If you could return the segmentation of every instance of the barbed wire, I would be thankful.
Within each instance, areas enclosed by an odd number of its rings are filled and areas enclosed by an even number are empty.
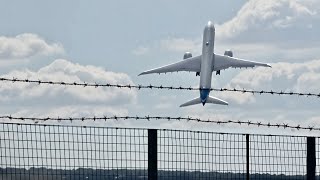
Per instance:
[[[305,127],[300,125],[290,125],[286,123],[281,123],[283,124],[277,123],[273,124],[273,123],[254,122],[250,121],[230,120],[220,121],[222,120],[211,120],[209,119],[207,120],[199,118],[187,117],[181,117],[159,116],[116,116],[86,117],[73,117],[65,118],[55,117],[57,118],[47,117],[42,118],[38,117],[15,117],[10,115],[8,116],[0,116],[0,119],[19,120],[23,121],[28,120],[35,121],[33,122],[38,123],[40,121],[59,121],[57,122],[66,121],[71,121],[69,122],[78,121],[85,121],[92,120],[90,121],[105,120],[103,121],[112,120],[127,120],[131,119],[136,120],[148,120],[146,121],[155,120],[166,120],[170,121],[173,120],[180,121],[184,120],[188,122],[191,121],[205,123],[211,123],[219,125],[226,124],[233,124],[253,126],[262,127],[275,128],[294,129],[299,130],[320,131],[320,127],[316,127],[312,126]]]
[[[53,85],[71,86],[88,87],[96,87],[94,88],[103,87],[124,88],[141,90],[142,89],[156,89],[177,90],[188,90],[192,91],[197,90],[208,90],[224,92],[233,92],[246,93],[257,94],[262,95],[260,94],[281,95],[291,95],[309,97],[320,97],[320,93],[309,93],[293,92],[277,91],[269,90],[271,91],[263,90],[249,90],[245,89],[227,88],[213,88],[207,89],[192,87],[186,87],[178,86],[180,87],[172,86],[167,86],[159,85],[161,86],[149,85],[133,85],[129,84],[125,85],[117,84],[112,84],[108,83],[104,84],[95,83],[79,82],[71,82],[55,81],[33,80],[28,79],[8,78],[0,78],[0,81],[12,82],[13,83],[17,82],[28,83],[44,84]]]

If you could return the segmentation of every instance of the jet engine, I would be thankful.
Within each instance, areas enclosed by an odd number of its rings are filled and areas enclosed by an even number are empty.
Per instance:
[[[233,52],[230,50],[226,50],[224,53],[225,56],[233,57]]]
[[[233,57],[233,52],[230,50],[226,50],[224,53],[225,56]],[[216,75],[221,75],[219,74],[221,73],[219,69],[217,72],[216,70]]]
[[[188,52],[186,52],[183,57],[183,59],[191,58],[192,57],[192,53]]]
[[[187,59],[192,57],[192,53],[188,52],[186,52],[183,57],[183,59]],[[196,76],[200,76],[200,72],[196,72]]]

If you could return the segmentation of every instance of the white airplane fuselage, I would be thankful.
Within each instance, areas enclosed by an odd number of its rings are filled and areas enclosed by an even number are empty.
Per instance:
[[[225,51],[224,55],[214,54],[215,28],[213,24],[210,20],[206,25],[204,29],[203,35],[202,54],[197,56],[192,57],[192,55],[190,52],[186,52],[183,57],[183,60],[170,64],[160,67],[148,70],[141,73],[139,75],[158,73],[177,72],[181,71],[192,72],[196,72],[196,76],[200,75],[200,82],[199,86],[200,92],[200,97],[197,97],[180,105],[180,107],[184,107],[199,104],[205,105],[207,103],[224,105],[228,105],[227,102],[216,97],[209,96],[211,88],[212,74],[214,71],[218,75],[220,75],[220,71],[229,68],[252,68],[256,66],[271,67],[269,64],[242,59],[233,57],[233,53],[230,49]]]
[[[211,86],[212,76],[214,61],[214,47],[215,29],[213,24],[209,21],[205,28],[204,29],[203,37],[202,52],[201,61],[200,82],[200,96],[202,104],[204,105],[210,93]]]

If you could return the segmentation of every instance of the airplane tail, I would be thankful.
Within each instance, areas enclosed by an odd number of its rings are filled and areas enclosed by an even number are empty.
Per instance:
[[[206,103],[209,103],[223,105],[228,105],[228,102],[225,101],[218,98],[209,96],[207,99]]]
[[[209,96],[206,101],[205,103],[209,103],[223,105],[227,105],[229,104],[225,101],[218,98]],[[179,106],[181,107],[192,106],[190,105],[200,104],[202,103],[200,97],[196,98],[185,103]]]
[[[185,103],[181,105],[180,106],[180,107],[184,107],[192,105],[199,104],[201,103],[201,100],[199,96],[198,98],[196,98]]]

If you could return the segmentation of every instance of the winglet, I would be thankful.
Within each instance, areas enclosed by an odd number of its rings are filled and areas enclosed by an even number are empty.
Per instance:
[[[148,70],[143,72],[138,75],[138,76],[148,74],[156,73],[155,70],[156,69],[150,69],[152,70]]]
[[[270,67],[271,69],[272,66],[270,64],[257,62],[251,61],[254,62],[256,66]]]
[[[147,70],[149,71],[145,71],[139,74],[138,76],[144,75],[147,74],[151,74],[152,72],[152,70]]]

